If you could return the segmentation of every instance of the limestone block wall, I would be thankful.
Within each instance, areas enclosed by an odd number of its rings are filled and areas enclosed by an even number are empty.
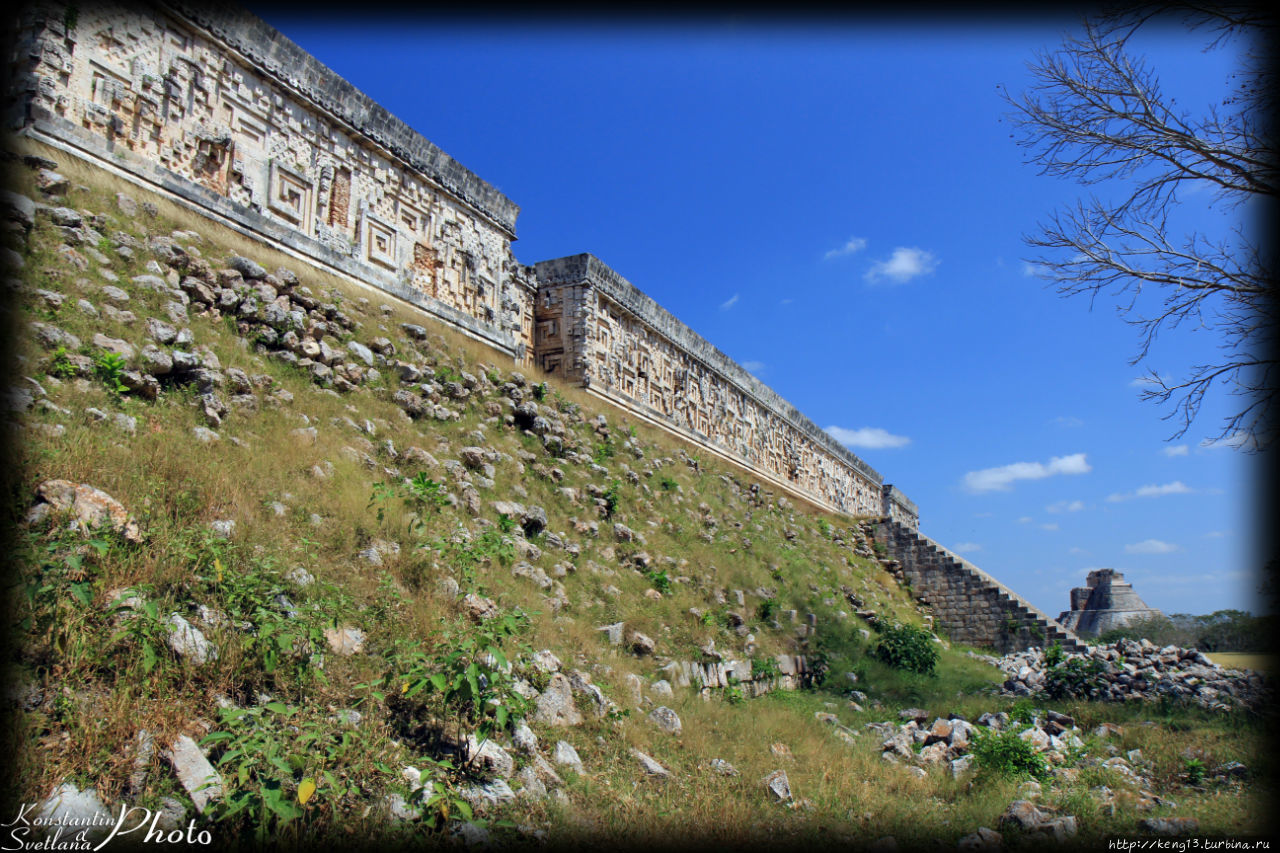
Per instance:
[[[820,505],[849,514],[879,516],[883,509],[882,478],[876,471],[829,436],[774,392],[591,254],[582,254],[537,263],[538,295],[535,310],[534,358],[542,369],[557,374],[757,472],[761,476]],[[919,517],[912,504],[900,495],[899,514],[906,524]]]
[[[876,541],[885,546],[903,580],[907,581],[916,597],[933,609],[936,627],[944,628],[953,641],[970,645],[994,648],[1003,653],[1035,646],[1044,647],[1058,641],[1066,651],[1083,651],[1085,647],[1078,637],[977,567],[955,555],[932,540],[894,520],[886,519],[876,527]]]
[[[68,146],[234,220],[419,305],[522,360],[528,359],[533,330],[533,275],[517,262],[511,250],[518,206],[270,26],[241,8],[179,1],[163,5],[77,4],[74,23],[67,18],[65,3],[36,4],[23,10],[12,77],[17,100],[6,105],[10,127]]]
[[[895,486],[891,484],[885,484],[882,488],[882,516],[898,522],[908,528],[914,530],[919,528],[919,511],[917,505],[911,501]]]

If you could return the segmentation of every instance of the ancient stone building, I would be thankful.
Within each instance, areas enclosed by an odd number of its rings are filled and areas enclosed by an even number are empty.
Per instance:
[[[1070,609],[1060,615],[1058,621],[1065,627],[1082,636],[1095,636],[1139,620],[1163,616],[1161,611],[1151,608],[1137,595],[1121,573],[1113,569],[1099,569],[1089,573],[1084,587],[1074,588],[1070,594]]]
[[[881,476],[770,389],[594,256],[582,254],[537,263],[538,293],[535,311],[535,357],[544,371],[563,376],[653,422],[662,423],[734,462],[744,463],[766,479],[816,499],[819,503],[851,514],[878,515],[884,505]]]
[[[919,510],[905,495],[766,386],[597,259],[585,254],[524,266],[512,254],[518,206],[263,21],[236,7],[170,0],[153,5],[85,4],[71,17],[62,2],[31,5],[21,12],[7,114],[9,128],[80,157],[348,279],[407,301],[523,364],[537,364],[819,506],[857,515],[885,515],[914,530]]]
[[[19,37],[14,82],[21,99],[9,105],[9,125],[135,176],[261,235],[266,235],[328,267],[406,299],[522,361],[531,358],[533,276],[511,253],[518,206],[260,19],[233,7],[177,3],[159,7],[94,3],[79,5],[73,22],[64,3],[28,7]]]

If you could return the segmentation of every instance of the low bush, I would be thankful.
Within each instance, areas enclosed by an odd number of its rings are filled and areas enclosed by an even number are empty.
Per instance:
[[[897,625],[884,629],[873,653],[875,657],[895,668],[923,674],[932,674],[938,659],[938,652],[930,632],[922,628],[908,625]]]
[[[1027,741],[1022,739],[1013,731],[998,732],[976,728],[971,751],[980,770],[998,776],[1011,779],[1026,778],[1046,779],[1049,774],[1049,768],[1043,756]]]

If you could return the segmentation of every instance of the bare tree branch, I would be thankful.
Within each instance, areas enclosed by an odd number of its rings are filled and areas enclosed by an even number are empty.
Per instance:
[[[1276,17],[1257,8],[1186,3],[1141,4],[1108,11],[1085,21],[1082,35],[1068,37],[1057,52],[1040,54],[1031,66],[1033,86],[1019,97],[1005,93],[1030,161],[1045,175],[1069,178],[1112,194],[1107,199],[1094,195],[1052,215],[1025,241],[1042,254],[1030,261],[1062,296],[1119,297],[1118,312],[1140,332],[1133,365],[1148,360],[1161,333],[1189,323],[1219,335],[1219,361],[1196,366],[1182,379],[1166,379],[1151,371],[1142,398],[1171,409],[1164,417],[1177,423],[1176,439],[1192,428],[1207,395],[1217,388],[1240,397],[1239,411],[1225,419],[1217,438],[1251,450],[1266,448],[1275,437],[1273,404],[1280,365],[1259,353],[1274,353],[1277,290],[1273,274],[1274,254],[1240,226],[1222,239],[1191,232],[1180,238],[1171,235],[1170,215],[1189,198],[1186,189],[1205,188],[1209,207],[1272,209],[1280,192],[1269,110],[1274,104],[1271,70],[1257,46],[1276,30]],[[1178,108],[1163,93],[1153,68],[1125,50],[1140,28],[1171,17],[1191,30],[1207,31],[1206,51],[1238,39],[1253,39],[1243,67],[1233,77],[1236,93],[1194,115]]]

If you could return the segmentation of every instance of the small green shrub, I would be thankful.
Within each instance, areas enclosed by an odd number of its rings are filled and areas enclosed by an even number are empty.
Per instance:
[[[664,595],[670,592],[672,588],[672,581],[665,571],[652,570],[646,573],[646,576],[653,586],[653,588]]]
[[[909,625],[898,625],[885,628],[873,653],[875,657],[892,667],[922,674],[932,674],[938,659],[938,652],[931,635],[927,630]]]
[[[1102,662],[1095,659],[1085,660],[1080,658],[1073,658],[1046,669],[1044,692],[1052,698],[1059,699],[1073,697],[1086,698],[1099,690],[1104,669]]]
[[[1049,774],[1049,769],[1044,758],[1029,742],[1022,739],[1013,731],[998,732],[977,728],[970,749],[980,769],[994,775],[1013,779],[1030,777],[1044,780]]]
[[[611,519],[616,511],[619,503],[619,482],[613,481],[603,497],[605,504],[605,519]]]
[[[532,395],[537,402],[544,402],[548,392],[548,387],[545,381],[532,386],[531,391]]]
[[[123,384],[122,379],[127,366],[124,357],[117,353],[103,353],[96,358],[94,362],[97,374],[103,381],[109,391],[116,394],[122,394],[129,389]]]
[[[53,356],[48,372],[52,376],[63,379],[68,379],[73,378],[76,374],[76,370],[68,358],[69,354],[67,348],[59,346],[56,350]]]
[[[658,478],[658,484],[660,489],[667,492],[675,492],[679,487],[678,483],[672,478],[666,475],[663,475]]]
[[[757,606],[757,616],[760,621],[765,622],[771,622],[776,618],[780,608],[779,602],[774,598],[767,598]]]
[[[1191,785],[1199,785],[1204,779],[1206,775],[1206,766],[1199,758],[1192,758],[1187,760],[1184,766],[1184,773],[1187,779],[1187,783]]]

